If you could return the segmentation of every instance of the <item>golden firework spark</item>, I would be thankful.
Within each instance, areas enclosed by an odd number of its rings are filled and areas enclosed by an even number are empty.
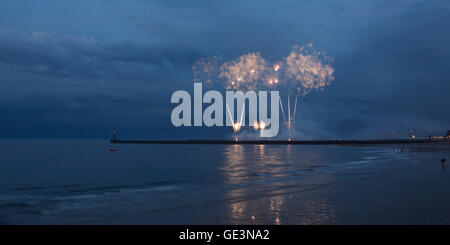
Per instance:
[[[263,121],[262,120],[259,124],[260,129],[264,130],[266,126],[265,122]]]
[[[234,61],[226,62],[221,66],[221,70],[219,78],[224,78],[227,85],[226,88],[228,89],[248,91],[249,90],[257,90],[260,79],[266,68],[266,62],[259,53],[250,53],[240,57]]]
[[[268,62],[258,53],[249,53],[241,56],[234,60],[230,61],[224,62],[218,57],[204,58],[195,63],[193,67],[195,82],[201,82],[207,85],[218,85],[223,87],[228,90],[238,90],[246,92],[252,90],[257,91],[261,89],[274,90],[280,90],[280,104],[284,121],[290,133],[293,129],[295,120],[298,100],[304,96],[314,90],[321,90],[325,87],[331,84],[334,79],[334,70],[330,63],[331,59],[322,52],[316,51],[312,43],[300,46],[294,46],[290,54],[285,58],[280,61],[274,62]],[[237,138],[237,133],[241,128],[243,115],[241,115],[241,121],[233,122],[232,125]],[[252,125],[255,130],[266,128],[265,122],[256,122]],[[287,98],[287,111],[283,108],[282,97]],[[293,99],[292,103],[289,98]],[[292,107],[294,111],[290,111]]]

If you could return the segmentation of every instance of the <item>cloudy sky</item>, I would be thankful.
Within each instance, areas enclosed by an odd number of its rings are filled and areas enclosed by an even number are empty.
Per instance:
[[[277,60],[287,55],[293,45],[310,42],[334,58],[335,78],[332,85],[322,92],[313,92],[305,97],[298,108],[297,125],[299,138],[366,138],[376,135],[380,137],[407,136],[412,128],[418,135],[441,134],[450,127],[450,3],[446,1],[346,1],[293,1],[289,0],[265,1],[198,0],[184,1],[165,0],[155,1],[133,0],[45,0],[41,1],[1,0],[0,8],[0,138],[109,138],[113,129],[117,129],[121,138],[184,138],[223,137],[229,135],[231,129],[205,128],[174,128],[170,123],[171,104],[170,97],[173,92],[180,89],[192,90],[192,65],[202,57],[219,56],[225,59],[233,59],[248,52],[259,52],[269,60]]]

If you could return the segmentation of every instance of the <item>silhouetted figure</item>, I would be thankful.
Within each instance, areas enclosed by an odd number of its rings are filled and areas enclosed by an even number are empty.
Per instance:
[[[446,169],[446,160],[447,159],[443,158],[441,160],[441,169],[444,170]]]

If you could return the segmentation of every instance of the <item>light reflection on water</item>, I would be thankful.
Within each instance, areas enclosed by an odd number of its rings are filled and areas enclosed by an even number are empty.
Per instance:
[[[292,146],[280,147],[276,147],[261,145],[256,145],[249,147],[238,145],[229,145],[224,152],[225,160],[223,168],[225,178],[231,187],[228,192],[228,196],[231,201],[228,209],[231,223],[270,224],[283,224],[284,222],[302,224],[314,224],[331,223],[334,216],[334,212],[330,204],[327,203],[326,196],[322,196],[319,200],[314,200],[308,199],[302,200],[301,194],[292,194],[291,192],[301,191],[304,186],[297,183],[293,184],[290,177],[295,174],[297,160],[293,159],[291,154]],[[320,157],[310,154],[306,159],[314,159]],[[309,166],[310,164],[302,162],[301,166]],[[296,213],[296,207],[299,207],[299,213]]]

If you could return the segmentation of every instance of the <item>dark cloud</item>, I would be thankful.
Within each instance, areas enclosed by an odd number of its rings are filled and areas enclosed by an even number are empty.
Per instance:
[[[152,72],[164,70],[168,74],[191,69],[191,63],[201,57],[200,53],[194,50],[184,49],[177,49],[166,47],[158,47],[128,42],[101,42],[91,37],[77,36],[59,36],[54,34],[38,31],[29,33],[18,30],[8,30],[2,29],[0,33],[0,62],[10,69],[17,69],[26,72],[32,72],[62,76],[89,77],[123,78],[134,79],[138,75],[148,75]]]
[[[259,52],[269,60],[277,60],[287,55],[294,44],[313,42],[316,47],[334,57],[335,81],[322,92],[314,92],[301,99],[298,114],[298,135],[305,138],[366,138],[375,135],[389,137],[398,135],[407,136],[412,128],[425,136],[430,131],[440,133],[450,127],[450,115],[445,110],[450,101],[450,77],[448,72],[450,65],[450,4],[445,1],[305,1],[297,2],[285,0],[275,1],[71,1],[71,13],[64,14],[56,0],[29,5],[19,1],[3,1],[0,7],[7,10],[0,18],[0,112],[2,116],[0,123],[4,137],[23,137],[27,135],[57,137],[107,137],[111,128],[117,127],[128,137],[189,137],[193,135],[205,137],[213,132],[223,136],[227,134],[225,129],[175,129],[169,124],[171,92],[180,89],[192,89],[191,65],[199,58],[205,56],[220,56],[226,59],[232,59],[249,52]]]

